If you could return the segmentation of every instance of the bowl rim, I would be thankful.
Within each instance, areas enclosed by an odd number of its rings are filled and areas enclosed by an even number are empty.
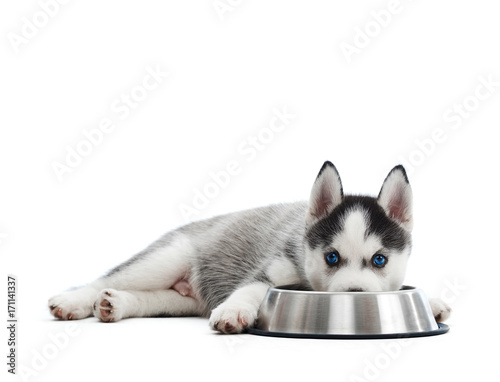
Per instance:
[[[355,296],[378,295],[391,295],[398,294],[413,293],[421,290],[414,286],[406,285],[402,285],[399,290],[389,291],[373,291],[355,292],[343,291],[337,292],[323,291],[319,291],[304,289],[295,289],[302,286],[295,284],[286,284],[288,285],[273,286],[269,287],[268,292],[273,291],[290,294],[322,295],[346,295]]]
[[[361,334],[319,334],[305,333],[283,332],[267,331],[255,328],[255,327],[246,329],[246,333],[256,335],[272,337],[291,338],[316,339],[337,339],[341,340],[358,339],[400,339],[418,337],[425,337],[438,335],[447,333],[450,329],[448,325],[443,323],[438,323],[438,329],[433,330],[418,332],[383,333]]]

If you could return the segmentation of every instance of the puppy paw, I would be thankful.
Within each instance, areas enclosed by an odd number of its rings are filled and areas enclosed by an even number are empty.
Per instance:
[[[243,332],[247,328],[253,326],[257,317],[258,309],[243,305],[239,306],[232,304],[223,303],[213,310],[210,317],[209,324],[212,329],[228,334],[234,334]]]
[[[53,297],[49,299],[48,306],[51,314],[56,318],[62,320],[74,320],[86,318],[92,316],[92,308],[91,304],[85,296],[84,294],[77,290],[78,291],[67,292]]]
[[[435,319],[437,323],[443,322],[449,318],[452,310],[445,302],[438,298],[434,298],[429,300],[430,305]]]
[[[124,292],[111,289],[105,289],[98,293],[97,299],[93,306],[94,316],[98,318],[104,322],[114,322],[118,321],[122,319],[124,315],[124,308],[126,304],[124,300]]]

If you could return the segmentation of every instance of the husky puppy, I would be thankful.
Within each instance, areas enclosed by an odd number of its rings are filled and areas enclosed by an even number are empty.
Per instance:
[[[50,311],[57,318],[63,320],[82,319],[93,315],[105,323],[132,317],[198,315],[208,317],[211,328],[224,333],[239,333],[254,324],[260,304],[270,286],[297,284],[319,291],[385,291],[398,290],[402,285],[411,248],[412,212],[412,193],[404,168],[400,165],[393,168],[384,181],[378,197],[344,195],[339,174],[333,163],[326,161],[322,167],[313,185],[309,201],[271,206],[224,215],[186,225],[166,234],[148,247],[95,281],[81,288],[58,295],[49,300]],[[449,316],[450,308],[440,300],[434,299],[430,303],[436,319],[441,322]]]

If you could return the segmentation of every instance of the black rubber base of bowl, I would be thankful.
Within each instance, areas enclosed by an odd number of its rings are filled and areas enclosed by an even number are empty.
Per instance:
[[[355,335],[345,334],[318,334],[296,333],[272,332],[265,331],[254,328],[247,329],[247,333],[256,335],[276,337],[297,338],[322,339],[387,339],[400,338],[421,337],[438,335],[443,334],[449,331],[449,326],[445,324],[439,323],[438,325],[438,329],[430,331],[420,332],[399,333],[381,334],[359,334]]]

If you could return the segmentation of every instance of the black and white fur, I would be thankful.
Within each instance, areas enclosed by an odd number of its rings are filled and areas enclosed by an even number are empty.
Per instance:
[[[404,168],[398,165],[389,173],[377,197],[344,195],[339,175],[333,163],[325,162],[314,183],[309,201],[271,206],[224,215],[186,225],[166,234],[147,248],[87,286],[50,298],[49,303],[50,312],[58,319],[82,319],[93,315],[106,323],[131,317],[198,315],[208,317],[211,328],[226,333],[238,333],[254,324],[260,304],[270,286],[297,284],[320,291],[383,291],[398,290],[402,285],[411,248],[412,212],[412,193]],[[449,316],[450,308],[440,300],[432,299],[431,304],[436,319],[441,322]],[[387,260],[383,267],[374,266],[374,255],[383,255]],[[333,265],[326,262],[326,255],[333,252],[338,255],[339,262]]]

